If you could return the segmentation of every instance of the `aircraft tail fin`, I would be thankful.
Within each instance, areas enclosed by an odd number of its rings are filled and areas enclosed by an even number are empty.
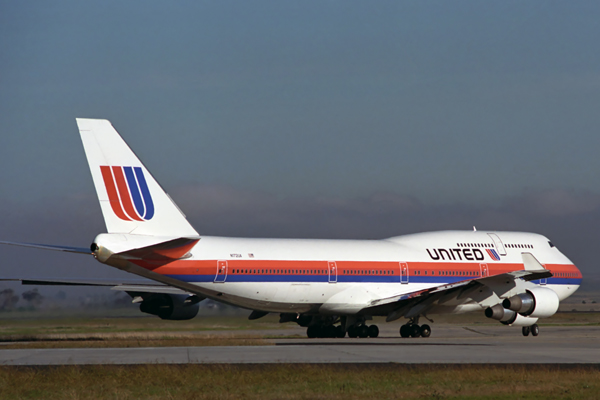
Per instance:
[[[83,119],[78,118],[77,122],[108,233],[126,233],[140,235],[183,237],[199,237],[197,233],[180,210],[121,137],[108,120],[98,119]]]

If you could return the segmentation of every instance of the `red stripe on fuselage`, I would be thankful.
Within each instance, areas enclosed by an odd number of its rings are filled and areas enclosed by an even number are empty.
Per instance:
[[[277,275],[322,275],[326,276],[329,274],[328,261],[259,260],[249,260],[229,259],[228,264],[228,274]],[[523,264],[513,263],[455,263],[433,262],[407,262],[409,276],[434,277],[443,276],[473,278],[480,277],[482,272],[481,264],[487,264],[488,276],[523,270]],[[178,260],[167,263],[157,263],[139,260],[135,264],[158,273],[166,275],[204,275],[215,274],[219,260]],[[391,261],[381,262],[359,261],[337,261],[337,276],[400,276],[400,262]],[[551,271],[556,278],[561,276],[557,274],[569,274],[564,277],[573,278],[581,278],[581,272],[572,264],[546,264],[545,267]]]
[[[122,220],[130,221],[131,220],[125,213],[122,208],[112,174],[110,166],[100,166],[101,171],[107,192],[110,204],[114,213]]]
[[[118,191],[125,211],[130,218],[137,221],[144,221],[137,214],[133,206],[132,200],[129,191],[124,175],[122,167],[114,166],[113,165],[112,169],[115,180],[117,184]]]

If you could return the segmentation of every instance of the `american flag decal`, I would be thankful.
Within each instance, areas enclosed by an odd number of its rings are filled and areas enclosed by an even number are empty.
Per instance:
[[[500,261],[500,257],[496,251],[495,249],[486,249],[487,252],[492,259],[496,261]]]

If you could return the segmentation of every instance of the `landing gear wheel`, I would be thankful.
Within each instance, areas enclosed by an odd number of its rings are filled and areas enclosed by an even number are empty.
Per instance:
[[[320,330],[318,326],[314,325],[313,326],[309,326],[307,329],[307,337],[310,338],[316,338],[319,336]]]
[[[431,334],[431,329],[429,325],[425,324],[421,326],[420,331],[420,335],[425,338],[429,337]]]
[[[368,336],[372,338],[377,338],[379,334],[379,328],[376,326],[378,325],[372,325],[368,327]]]
[[[327,325],[329,326],[324,327],[324,333],[323,337],[328,338],[336,338],[337,336],[337,331],[336,327],[332,325]]]
[[[358,336],[361,338],[367,338],[368,336],[368,328],[366,325],[362,325],[358,327]]]
[[[410,331],[410,336],[414,338],[418,337],[421,335],[421,331],[419,325],[415,324],[411,324],[409,327]]]
[[[354,338],[358,337],[358,331],[356,326],[350,326],[348,329],[348,335],[350,338]]]
[[[528,326],[523,326],[522,328],[522,332],[523,336],[528,336],[530,332],[530,327]]]
[[[406,338],[410,337],[410,330],[409,325],[402,325],[400,328],[400,335],[402,338]]]
[[[344,338],[346,334],[346,332],[343,327],[343,326],[340,325],[336,327],[336,337],[339,338]]]
[[[539,326],[537,324],[533,324],[530,328],[530,329],[532,336],[538,336],[539,334]]]

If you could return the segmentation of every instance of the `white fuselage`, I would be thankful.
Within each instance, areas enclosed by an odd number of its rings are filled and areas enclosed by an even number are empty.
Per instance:
[[[578,289],[582,275],[569,259],[565,256],[542,235],[513,232],[443,231],[408,235],[379,240],[258,239],[239,238],[202,237],[192,249],[188,258],[156,266],[142,262],[136,264],[159,274],[196,285],[199,292],[213,299],[251,309],[273,312],[355,314],[374,300],[407,294],[443,285],[516,271],[524,269],[522,253],[530,253],[554,275],[550,278],[527,283],[544,285],[555,291],[562,301]],[[438,308],[439,312],[467,312],[481,309],[482,305],[472,301],[455,301]]]

